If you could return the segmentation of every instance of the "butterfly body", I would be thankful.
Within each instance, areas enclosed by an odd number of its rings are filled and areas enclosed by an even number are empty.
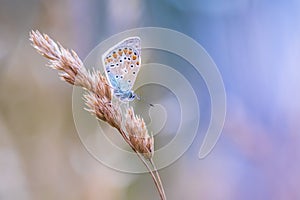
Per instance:
[[[135,81],[140,68],[141,62],[141,56],[140,58],[141,50],[140,37],[130,37],[120,42],[114,46],[104,53],[102,57],[102,61],[104,66],[106,75],[111,86],[113,90],[113,94],[122,101],[130,101],[134,100],[137,96],[132,90],[133,85]]]

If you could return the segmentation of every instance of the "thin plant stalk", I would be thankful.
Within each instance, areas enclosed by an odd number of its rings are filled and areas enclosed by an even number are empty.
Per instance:
[[[158,183],[160,186],[161,191],[163,194],[164,198],[166,198],[165,192],[163,186],[161,179],[156,166],[154,163],[152,158],[150,159],[149,160],[149,161],[151,164],[153,168],[157,178]]]
[[[126,142],[132,149],[137,155],[139,158],[143,163],[147,169],[151,176],[158,191],[160,196],[161,200],[166,200],[166,198],[162,183],[158,172],[156,169],[156,168],[152,159],[149,159],[149,161],[153,167],[154,169],[153,171],[151,168],[145,160],[143,156],[138,152],[135,149],[132,145],[126,134],[121,130],[118,131],[122,134],[121,135]],[[154,170],[155,174],[153,172]]]

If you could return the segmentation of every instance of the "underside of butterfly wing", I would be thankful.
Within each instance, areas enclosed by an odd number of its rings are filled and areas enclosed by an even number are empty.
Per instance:
[[[103,64],[105,68],[105,72],[110,83],[113,88],[121,93],[126,93],[130,92],[136,79],[138,73],[141,65],[141,45],[139,37],[131,37],[122,41],[111,48],[103,54],[102,59]]]

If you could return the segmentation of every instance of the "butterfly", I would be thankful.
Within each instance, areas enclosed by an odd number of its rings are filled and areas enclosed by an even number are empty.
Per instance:
[[[141,41],[139,37],[130,37],[123,40],[112,47],[105,52],[102,56],[102,61],[105,69],[105,73],[111,88],[113,89],[113,93],[116,97],[122,101],[132,101],[136,98],[140,98],[132,90],[136,78],[141,66]]]

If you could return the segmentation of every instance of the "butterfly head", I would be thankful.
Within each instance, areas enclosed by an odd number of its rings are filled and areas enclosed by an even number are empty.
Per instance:
[[[128,94],[128,99],[129,101],[133,101],[136,97],[136,94],[134,92],[130,91]]]

